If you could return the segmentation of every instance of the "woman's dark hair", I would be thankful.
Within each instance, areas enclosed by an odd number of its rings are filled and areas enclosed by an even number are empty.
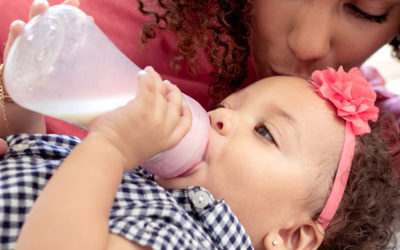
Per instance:
[[[246,71],[247,59],[250,53],[250,49],[248,40],[252,32],[250,20],[251,6],[251,0],[161,0],[157,0],[158,6],[153,7],[145,5],[142,0],[138,0],[139,5],[139,9],[143,14],[154,16],[155,21],[147,24],[143,28],[141,37],[142,43],[156,36],[156,29],[166,29],[176,32],[179,38],[177,48],[181,56],[177,56],[172,63],[172,69],[177,70],[180,68],[183,57],[189,65],[188,69],[194,73],[196,72],[196,60],[199,49],[204,49],[208,54],[210,62],[214,66],[214,70],[211,74],[216,81],[209,85],[208,91],[214,102],[218,102],[225,97],[239,88],[246,77]]]
[[[394,56],[398,58],[399,60],[400,58],[400,30],[399,33],[390,43],[390,46],[391,44],[393,48],[393,52]]]
[[[379,249],[387,249],[389,242],[394,239],[394,233],[396,229],[400,212],[400,188],[399,173],[395,166],[393,150],[398,152],[399,134],[399,129],[395,120],[391,115],[385,114],[381,114],[377,123],[370,123],[372,132],[358,138],[357,142],[351,170],[345,192],[343,198],[336,214],[325,232],[325,237],[323,242],[319,249],[366,249],[370,250]]]

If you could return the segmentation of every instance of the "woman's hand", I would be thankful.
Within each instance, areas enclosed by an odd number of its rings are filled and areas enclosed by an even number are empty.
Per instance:
[[[21,133],[46,133],[45,123],[43,115],[34,112],[26,109],[14,103],[5,101],[0,110],[0,137],[4,137],[12,134]],[[10,26],[10,30],[4,52],[3,62],[6,62],[9,51],[18,36],[23,30],[25,23],[20,20],[15,20]],[[48,2],[44,0],[37,0],[32,3],[29,13],[29,20],[47,10],[49,6]],[[79,7],[79,0],[67,0],[63,3]],[[5,82],[1,79],[1,85]],[[5,151],[0,150],[0,154]],[[7,67],[6,63],[3,67]]]
[[[88,137],[97,136],[98,139],[109,144],[121,154],[125,163],[125,171],[130,171],[139,164],[144,162],[161,152],[171,148],[177,144],[189,130],[191,123],[191,119],[190,110],[188,106],[183,105],[183,98],[182,94],[178,88],[167,81],[163,81],[153,68],[149,67],[145,69],[146,74],[141,77],[141,83],[136,98],[124,106],[108,113],[98,118],[90,125]]]
[[[0,137],[4,138],[5,137],[12,134],[23,133],[44,133],[46,132],[44,119],[43,115],[34,112],[26,109],[16,104],[12,100],[8,95],[4,85],[3,70],[4,69],[0,69],[0,83],[3,90],[4,91],[0,91]],[[11,47],[17,37],[22,31],[25,24],[21,21],[14,21],[10,26],[10,30],[4,53],[4,57],[3,61],[5,62]],[[4,67],[7,67],[5,63]]]
[[[20,20],[15,20],[11,25],[9,34],[4,53],[4,62],[12,45],[17,37],[22,31],[26,23]],[[37,0],[32,2],[32,4],[30,8],[29,15],[29,20],[30,20],[36,16],[41,14],[49,8],[49,3],[45,0]],[[73,5],[71,6],[79,7],[79,0],[66,0],[63,4]]]

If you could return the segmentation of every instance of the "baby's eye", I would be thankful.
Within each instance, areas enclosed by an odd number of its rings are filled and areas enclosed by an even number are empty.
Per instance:
[[[215,107],[215,109],[221,108],[225,108],[225,107],[222,103],[218,103]]]
[[[266,126],[265,124],[261,123],[259,124],[257,124],[254,129],[256,132],[257,133],[269,141],[275,144],[276,144],[274,137],[272,135],[269,130]]]
[[[216,105],[215,108],[216,109],[222,108],[226,108],[231,109],[231,107],[228,103],[224,101],[225,102],[222,102]]]

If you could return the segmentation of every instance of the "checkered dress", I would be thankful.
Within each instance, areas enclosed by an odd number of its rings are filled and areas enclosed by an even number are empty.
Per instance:
[[[189,187],[185,189],[167,191],[154,182],[151,175],[139,168],[124,176],[111,209],[109,223],[110,231],[145,246],[149,246],[155,249],[253,249],[250,239],[234,214],[224,200],[216,201],[208,191],[201,187]],[[10,151],[0,161],[0,232],[1,242],[0,249],[14,249],[17,236],[26,216],[40,192],[63,160],[80,140],[74,137],[57,135],[29,135],[24,134],[10,136],[6,138]]]

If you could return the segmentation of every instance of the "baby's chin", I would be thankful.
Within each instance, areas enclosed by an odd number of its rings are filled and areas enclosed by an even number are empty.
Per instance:
[[[207,164],[205,161],[201,161],[188,171],[176,177],[172,178],[168,178],[168,179],[157,176],[155,176],[155,180],[158,184],[166,189],[182,189],[186,188],[190,186],[202,186],[203,181],[204,181],[206,176]]]

